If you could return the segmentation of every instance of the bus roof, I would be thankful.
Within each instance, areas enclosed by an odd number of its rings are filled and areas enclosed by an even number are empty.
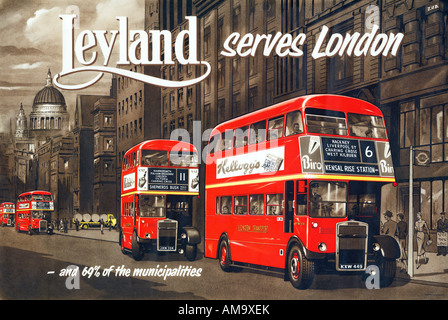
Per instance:
[[[158,150],[171,151],[175,147],[176,147],[175,151],[190,152],[197,152],[196,148],[191,144],[186,142],[174,140],[160,139],[155,140],[150,140],[144,141],[136,145],[128,150],[125,155],[129,153],[135,152],[137,150]]]
[[[310,107],[338,111],[346,113],[356,113],[360,114],[382,116],[382,113],[380,109],[374,105],[366,101],[351,97],[329,94],[316,94],[314,95],[308,95],[295,98],[273,105],[255,111],[227,121],[217,125],[213,130],[210,137],[214,136],[217,132],[222,133],[227,130],[235,129],[260,121],[269,119],[292,111],[305,109],[306,107]],[[359,105],[362,104],[363,108],[361,110]]]
[[[51,192],[47,191],[38,190],[34,190],[34,191],[25,192],[19,195],[19,197],[24,195],[35,194],[40,194],[51,195]]]

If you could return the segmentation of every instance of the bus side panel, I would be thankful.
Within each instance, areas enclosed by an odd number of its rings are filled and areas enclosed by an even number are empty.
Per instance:
[[[220,237],[224,234],[228,233],[229,216],[224,216],[216,213],[217,207],[216,203],[216,199],[220,194],[219,190],[215,189],[206,190],[205,218],[205,256],[209,258],[217,258],[217,252],[219,244]]]
[[[237,219],[240,221],[235,221],[234,230],[230,238],[231,255],[233,261],[280,268],[284,268],[284,257],[287,240],[283,240],[284,237],[282,233],[283,225],[282,220],[274,216],[253,216],[249,217],[244,216]]]
[[[241,191],[236,191],[235,187],[213,189],[216,195],[258,195],[262,194],[264,198],[264,204],[263,215],[250,215],[249,212],[244,215],[217,215],[217,220],[212,227],[224,231],[228,234],[232,261],[282,268],[284,267],[284,255],[289,236],[284,234],[284,228],[283,215],[267,215],[266,194],[283,194],[283,182],[268,182],[261,184],[253,184],[244,186]],[[213,198],[208,196],[207,199],[215,199],[215,194]],[[218,237],[222,233],[216,232]]]
[[[219,237],[218,231],[214,226],[219,224],[217,222],[218,220],[214,213],[207,216],[205,228],[205,257],[210,258],[216,258],[217,256],[218,245]]]

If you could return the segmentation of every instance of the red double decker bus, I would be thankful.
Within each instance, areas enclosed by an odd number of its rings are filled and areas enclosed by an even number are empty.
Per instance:
[[[14,226],[15,216],[15,204],[10,202],[5,202],[0,204],[0,210],[1,222],[2,226]]]
[[[51,232],[52,230],[51,224],[52,214],[54,210],[54,204],[52,194],[46,191],[31,191],[20,194],[17,199],[16,212],[16,230],[28,232],[31,236],[34,233]]]
[[[199,181],[198,154],[196,148],[189,143],[167,140],[149,140],[141,143],[128,150],[124,156],[122,166],[121,205],[121,228],[119,241],[123,253],[130,251],[135,260],[141,260],[145,252],[152,249],[158,252],[177,252],[185,255],[188,260],[195,260],[197,253],[197,246],[200,242],[200,234],[197,228],[192,226],[193,210],[193,198],[199,196]]]
[[[295,288],[305,289],[310,286],[317,271],[365,271],[370,261],[379,267],[383,287],[389,285],[394,278],[399,249],[397,241],[392,237],[380,235],[380,206],[381,186],[395,181],[390,149],[383,116],[377,107],[362,100],[336,95],[311,95],[297,98],[262,109],[220,124],[211,133],[207,152],[206,169],[205,230],[205,257],[217,258],[222,269],[228,271],[240,267],[260,267],[282,272]]]

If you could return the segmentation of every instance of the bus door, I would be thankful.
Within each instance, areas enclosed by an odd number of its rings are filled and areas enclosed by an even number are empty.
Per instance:
[[[364,222],[369,224],[369,231],[375,234],[379,234],[380,230],[380,215],[379,208],[381,201],[381,183],[350,181],[349,184],[348,212],[349,220],[352,219],[359,221]]]
[[[284,232],[287,233],[291,233],[293,232],[294,216],[295,202],[294,193],[295,195],[294,181],[290,180],[285,182],[285,198],[284,219]]]
[[[133,194],[130,203],[130,211],[132,215],[133,219],[133,224],[137,230],[137,234],[139,234],[140,230],[140,226],[139,221],[140,214],[139,210],[136,209],[139,208],[139,195],[137,195]]]
[[[179,224],[179,229],[185,226],[192,226],[192,197],[185,195],[167,195],[166,200],[166,217],[170,219],[177,220]]]
[[[296,197],[295,202],[295,210],[294,229],[301,240],[305,243],[307,231],[308,221],[308,212],[307,208],[308,200],[308,180],[296,180],[296,188],[295,193]]]
[[[121,225],[123,233],[127,235],[132,234],[133,227],[135,224],[135,216],[131,206],[132,200],[134,196],[135,195],[129,195],[121,198],[122,206]]]

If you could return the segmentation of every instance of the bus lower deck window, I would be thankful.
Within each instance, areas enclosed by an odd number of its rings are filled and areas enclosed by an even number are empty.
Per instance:
[[[245,196],[235,196],[235,214],[239,215],[243,215],[247,213],[247,197]]]
[[[269,215],[282,215],[282,205],[283,195],[281,194],[269,194],[267,195],[266,204],[267,208],[266,210],[266,214]]]
[[[260,194],[258,195],[250,195],[249,198],[249,214],[254,215],[263,215],[264,213],[264,196]]]
[[[232,204],[232,197],[230,196],[224,196],[222,197],[221,198],[221,204],[220,213],[223,214],[231,214]]]

